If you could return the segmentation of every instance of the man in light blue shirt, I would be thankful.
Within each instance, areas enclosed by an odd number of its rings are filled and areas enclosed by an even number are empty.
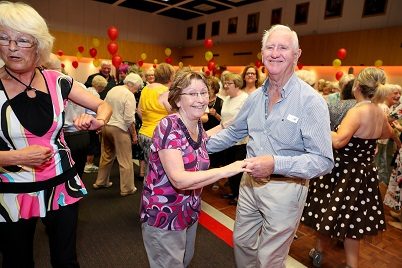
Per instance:
[[[217,152],[229,147],[248,135],[249,139],[247,146],[247,167],[251,172],[243,175],[241,184],[234,231],[234,245],[236,265],[240,267],[285,267],[285,261],[302,213],[308,190],[309,179],[329,173],[334,165],[333,160],[329,115],[326,102],[314,89],[296,76],[294,69],[301,54],[296,33],[286,26],[277,25],[265,32],[262,42],[262,60],[269,74],[263,85],[249,96],[233,124],[208,140],[207,148],[209,152]]]

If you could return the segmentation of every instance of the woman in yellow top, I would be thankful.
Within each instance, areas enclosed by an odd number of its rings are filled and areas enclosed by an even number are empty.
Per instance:
[[[138,136],[139,143],[144,152],[144,159],[147,167],[145,171],[144,179],[148,173],[149,153],[150,146],[152,143],[152,139],[153,133],[160,120],[171,112],[171,107],[168,101],[168,92],[170,85],[173,80],[175,71],[172,65],[165,63],[160,63],[154,71],[155,82],[147,85],[143,88],[139,102],[137,114],[139,115],[142,121],[142,125],[139,131],[139,138]]]

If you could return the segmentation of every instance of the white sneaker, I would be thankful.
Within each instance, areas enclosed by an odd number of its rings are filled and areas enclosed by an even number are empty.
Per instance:
[[[96,165],[92,164],[86,164],[84,168],[84,173],[88,173],[97,172],[99,168]]]

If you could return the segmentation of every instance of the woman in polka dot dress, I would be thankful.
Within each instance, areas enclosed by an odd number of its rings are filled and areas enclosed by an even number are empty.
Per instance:
[[[378,185],[377,170],[373,163],[373,158],[377,139],[391,137],[392,129],[381,109],[370,101],[380,84],[385,84],[385,75],[382,70],[375,68],[366,68],[361,71],[356,79],[353,90],[357,103],[347,114],[339,126],[336,132],[332,132],[332,137],[334,152],[335,166],[331,173],[312,181],[301,221],[306,225],[318,231],[319,233],[315,249],[310,252],[315,267],[320,267],[322,260],[322,253],[325,243],[331,238],[343,239],[346,257],[346,267],[358,267],[359,240],[368,235],[374,235],[381,231],[385,230],[385,222],[382,201]]]

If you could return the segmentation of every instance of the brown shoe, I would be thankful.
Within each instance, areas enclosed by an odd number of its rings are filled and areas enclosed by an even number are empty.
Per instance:
[[[112,182],[109,182],[104,185],[99,185],[95,183],[93,184],[93,188],[96,189],[106,188],[110,188],[113,184]]]
[[[391,210],[390,213],[390,214],[395,220],[400,221],[401,215],[400,213],[402,212],[397,213],[397,212]]]
[[[119,194],[123,197],[134,194],[137,190],[137,188],[134,188],[132,191],[128,192],[122,192]]]
[[[389,225],[400,230],[402,230],[402,223],[400,222],[396,222],[390,221],[392,222],[388,222]]]

